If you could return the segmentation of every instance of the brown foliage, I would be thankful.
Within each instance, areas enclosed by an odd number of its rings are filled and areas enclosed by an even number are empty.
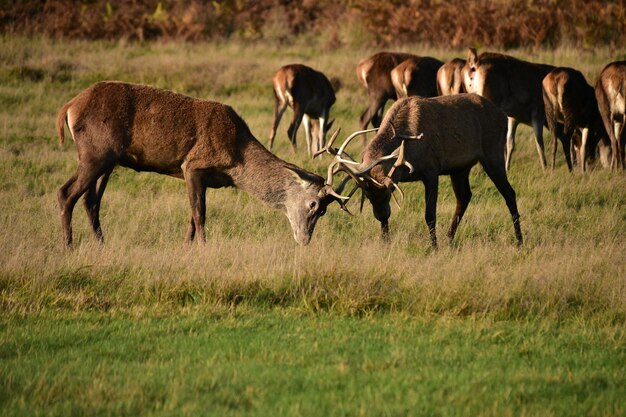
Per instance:
[[[585,47],[622,44],[626,31],[626,5],[623,0],[591,1],[571,0],[412,0],[408,1],[348,0],[257,0],[224,0],[220,1],[198,0],[118,0],[108,1],[86,0],[25,0],[9,3],[0,8],[0,33],[42,34],[54,38],[118,39],[141,40],[162,38],[194,41],[235,36],[247,39],[266,38],[280,40],[305,32],[328,33],[327,41],[338,47],[341,42],[336,33],[340,25],[361,24],[377,45],[390,45],[408,42],[422,42],[437,46],[454,47],[473,45],[506,48],[523,46],[538,47],[551,47],[564,42]]]

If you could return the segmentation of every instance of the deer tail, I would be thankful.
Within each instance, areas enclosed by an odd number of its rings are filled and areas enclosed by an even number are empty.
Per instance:
[[[65,123],[67,119],[67,112],[70,106],[71,101],[62,106],[58,113],[56,121],[56,130],[60,145],[63,145],[65,140],[64,127]]]
[[[65,122],[67,119],[67,110],[70,106],[70,102],[66,102],[60,110],[59,108],[59,112],[57,115],[57,121],[56,125],[57,129],[57,135],[59,138],[59,144],[62,145],[65,143]]]

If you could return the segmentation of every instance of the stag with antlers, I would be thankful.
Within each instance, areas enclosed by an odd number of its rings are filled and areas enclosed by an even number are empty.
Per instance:
[[[438,193],[438,176],[449,174],[457,201],[456,208],[447,235],[451,243],[472,196],[469,181],[469,172],[478,161],[504,198],[511,214],[518,246],[523,244],[515,193],[507,178],[503,151],[506,139],[507,125],[506,114],[490,101],[475,94],[467,94],[423,99],[412,97],[396,102],[386,115],[376,135],[364,150],[362,162],[357,162],[347,154],[346,148],[353,138],[376,129],[356,132],[348,137],[338,150],[331,146],[337,136],[337,132],[322,151],[334,155],[334,159],[328,168],[327,185],[332,186],[334,177],[339,171],[347,174],[336,191],[341,193],[350,180],[354,180],[356,186],[346,197],[351,198],[359,187],[372,204],[374,216],[380,222],[383,240],[389,238],[390,201],[396,189],[403,196],[397,183],[419,181],[424,182],[426,202],[425,219],[428,226],[433,247],[437,247],[436,226],[436,208]]]

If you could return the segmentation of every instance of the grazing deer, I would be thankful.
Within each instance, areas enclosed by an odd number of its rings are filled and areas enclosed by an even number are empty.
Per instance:
[[[293,108],[294,114],[293,120],[288,129],[288,135],[295,152],[296,149],[296,136],[300,123],[304,124],[308,155],[310,156],[324,146],[326,134],[330,129],[335,120],[328,121],[331,106],[336,102],[335,92],[331,83],[324,74],[307,66],[299,64],[282,66],[273,77],[273,85],[275,96],[274,120],[269,142],[269,149],[272,149],[277,128],[284,112],[288,106]],[[311,119],[315,119],[316,123],[311,123]]]
[[[448,95],[464,93],[465,91],[463,85],[463,69],[466,63],[466,60],[458,58],[454,58],[441,66],[438,71],[436,76],[437,82],[437,87],[438,95]]]
[[[410,96],[433,97],[437,95],[437,71],[444,63],[432,57],[410,57],[391,70],[390,76],[398,98],[402,98]]]
[[[341,170],[348,175],[336,190],[340,193],[351,178],[358,186],[347,197],[351,197],[359,186],[372,204],[374,216],[380,221],[383,239],[387,239],[389,234],[390,200],[396,188],[402,194],[397,184],[401,182],[423,181],[425,188],[426,207],[425,217],[433,247],[437,247],[436,226],[436,209],[438,193],[438,176],[449,174],[457,201],[455,212],[447,235],[451,242],[472,196],[469,181],[469,172],[478,161],[504,198],[511,214],[518,245],[523,245],[515,192],[508,181],[505,167],[503,149],[506,138],[506,114],[486,98],[473,94],[462,94],[425,99],[413,97],[397,101],[387,113],[376,135],[364,150],[362,162],[355,162],[345,151],[348,144],[356,136],[367,131],[357,132],[349,137],[338,150],[331,147],[334,136],[325,150],[334,155],[335,159],[328,169],[327,185],[332,186],[333,176]]]
[[[617,61],[607,65],[601,73],[595,88],[595,92],[598,103],[600,113],[611,142],[612,159],[611,160],[611,169],[624,170],[624,150],[626,139],[624,133],[624,125],[626,122],[626,61]]]
[[[359,62],[356,69],[357,78],[363,83],[368,92],[369,100],[369,106],[361,116],[360,121],[361,129],[366,129],[367,125],[371,122],[374,127],[379,127],[383,117],[383,113],[386,102],[390,99],[394,100],[397,98],[396,91],[391,80],[391,71],[402,62],[410,58],[414,58],[417,56],[407,53],[381,52]]]
[[[231,107],[218,103],[193,98],[149,86],[108,81],[94,84],[63,105],[57,116],[56,125],[60,143],[64,144],[64,126],[66,121],[78,152],[78,167],[75,174],[57,191],[66,246],[71,247],[72,241],[71,223],[73,208],[80,197],[85,194],[85,205],[91,226],[97,238],[102,242],[103,238],[99,217],[100,203],[109,177],[116,164],[139,171],[150,171],[185,179],[193,217],[186,234],[186,241],[191,242],[197,232],[200,241],[205,242],[205,188],[238,187],[255,196],[271,207],[282,211],[289,219],[295,240],[305,246],[310,240],[317,221],[325,212],[328,205],[339,197],[330,186],[325,186],[323,178],[279,159],[257,141],[246,124]]]
[[[546,163],[543,136],[543,127],[546,123],[542,90],[542,79],[556,67],[548,65],[532,63],[497,53],[485,52],[478,56],[475,48],[470,48],[464,74],[464,87],[468,93],[475,93],[488,98],[501,108],[508,115],[508,123],[506,147],[506,170],[510,168],[511,158],[515,145],[515,133],[519,123],[531,125],[534,131],[537,149],[539,155],[542,168],[546,169]]]
[[[551,136],[552,154],[551,167],[554,171],[556,155],[556,141],[557,137],[561,140],[568,168],[571,172],[575,148],[572,137],[576,129],[581,131],[581,139],[579,149],[579,160],[583,173],[586,168],[587,152],[592,153],[599,141],[606,135],[593,87],[588,84],[583,74],[575,69],[563,67],[559,67],[551,71],[543,80],[543,94],[546,117]]]

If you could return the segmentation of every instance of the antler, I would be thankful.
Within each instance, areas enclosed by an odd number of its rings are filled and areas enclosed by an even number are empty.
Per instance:
[[[339,148],[340,149],[332,148],[332,145],[336,139],[341,129],[340,127],[332,136],[324,148],[323,148],[314,154],[314,158],[326,152],[330,154],[340,158],[344,156],[348,157],[351,163],[355,162],[351,156],[345,152],[345,149],[351,140],[360,135],[379,130],[377,128],[358,131],[350,135]]]
[[[365,167],[361,169],[361,163],[357,162],[345,152],[346,147],[353,139],[359,135],[377,130],[378,129],[370,129],[355,132],[346,139],[339,149],[332,148],[332,145],[338,136],[339,130],[332,136],[327,145],[314,156],[317,156],[325,151],[335,156],[334,161],[329,165],[327,175],[326,184],[332,189],[334,175],[341,171],[348,175],[342,181],[337,191],[341,192],[349,180],[352,179],[356,182],[356,187],[350,192],[348,196],[341,196],[340,203],[343,209],[349,213],[344,204],[351,198],[358,188],[365,188],[365,179],[377,186],[391,188],[393,185],[392,194],[395,203],[400,207],[400,203],[394,192],[395,190],[399,191],[401,200],[404,200],[404,194],[400,187],[392,180],[392,176],[397,168],[404,165],[408,168],[410,173],[414,172],[414,167],[405,159],[405,140],[390,154],[377,159],[369,164]],[[379,182],[370,175],[370,171],[377,165],[383,162],[391,159],[395,159],[394,163],[387,174],[383,183]],[[394,137],[398,137],[411,140],[420,139],[423,134],[413,136],[405,135],[398,135],[393,124],[390,124]],[[340,195],[333,190],[334,195]],[[351,168],[352,165],[357,169]]]

